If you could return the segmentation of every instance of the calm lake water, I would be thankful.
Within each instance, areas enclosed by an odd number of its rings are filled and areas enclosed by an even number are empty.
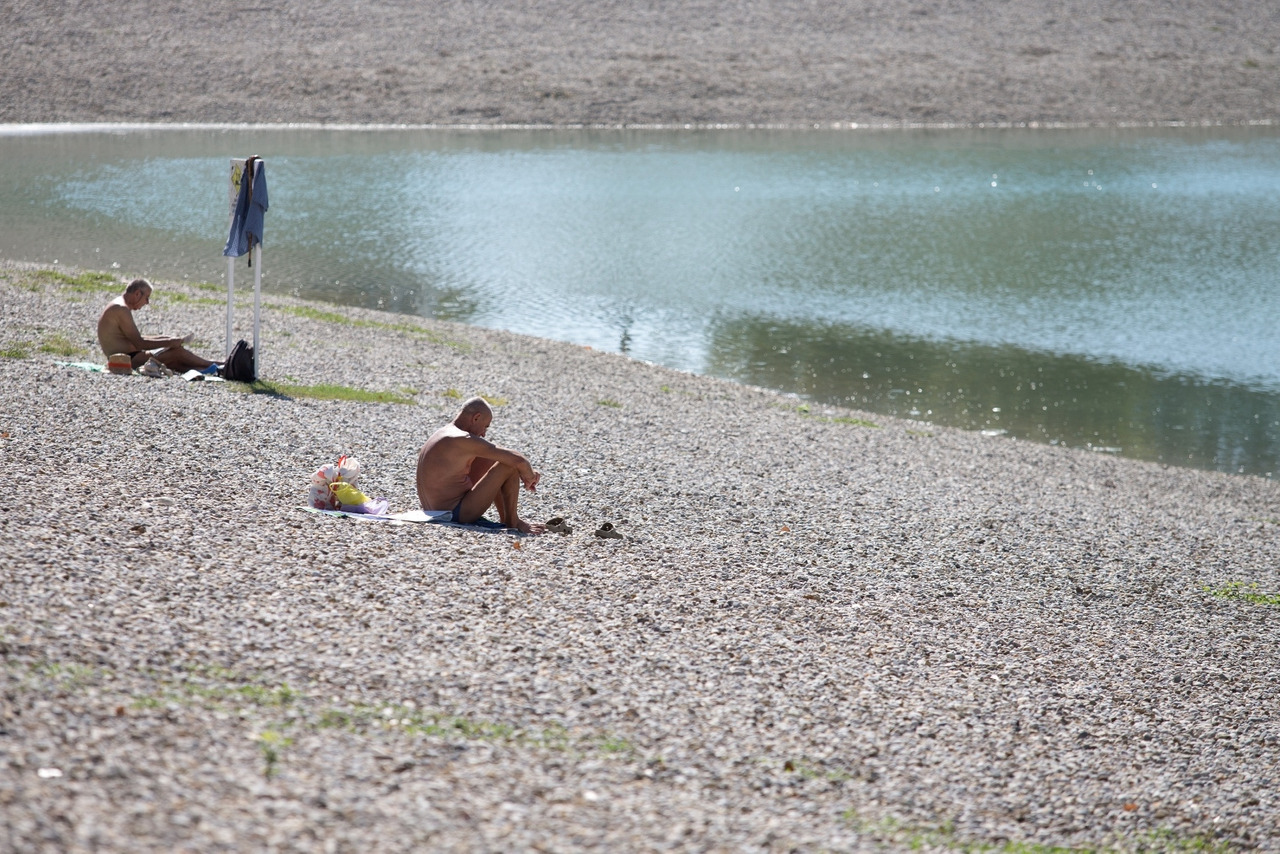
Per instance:
[[[265,157],[272,204],[266,220],[263,279],[266,290],[460,321],[585,344],[680,368],[797,393],[807,399],[1169,463],[1272,476],[1280,445],[1280,129],[1219,128],[1094,131],[815,132],[179,130],[35,135],[0,132],[0,256],[166,278],[224,281],[228,158],[256,153]]]

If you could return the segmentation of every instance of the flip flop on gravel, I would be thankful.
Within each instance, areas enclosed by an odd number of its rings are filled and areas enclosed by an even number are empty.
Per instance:
[[[562,517],[553,517],[545,523],[546,532],[551,533],[557,533],[563,535],[568,535],[572,533],[572,529]]]
[[[602,538],[608,538],[623,539],[623,535],[615,529],[612,523],[608,522],[604,522],[601,526],[595,533],[596,536]]]

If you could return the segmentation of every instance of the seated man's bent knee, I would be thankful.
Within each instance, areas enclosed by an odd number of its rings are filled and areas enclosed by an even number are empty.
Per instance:
[[[483,475],[483,479],[493,478],[505,481],[514,475],[518,477],[518,470],[507,464],[499,462],[495,462],[493,466]]]

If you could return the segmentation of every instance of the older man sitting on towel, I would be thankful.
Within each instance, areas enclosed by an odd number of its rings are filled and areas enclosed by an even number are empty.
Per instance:
[[[157,337],[142,337],[133,318],[133,312],[149,304],[152,288],[145,279],[136,279],[128,285],[124,293],[105,307],[98,323],[97,333],[100,345],[105,355],[124,354],[129,356],[133,368],[140,368],[153,356],[159,363],[180,374],[193,369],[208,373],[217,368],[217,364],[186,349],[184,345],[190,342],[192,334],[181,338]]]
[[[489,405],[479,397],[466,401],[454,421],[433,433],[420,450],[417,458],[416,485],[423,510],[451,510],[451,521],[464,524],[476,524],[491,505],[496,507],[503,526],[531,534],[542,534],[545,530],[545,525],[528,523],[517,515],[517,505],[521,483],[531,492],[535,490],[541,476],[522,454],[496,446],[484,438],[493,416]]]

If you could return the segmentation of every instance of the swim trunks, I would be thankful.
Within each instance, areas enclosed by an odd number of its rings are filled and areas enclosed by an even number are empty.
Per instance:
[[[500,522],[496,522],[482,516],[470,523],[464,523],[460,521],[462,503],[461,499],[451,512],[449,521],[458,524],[466,524],[477,527],[489,529],[505,529],[506,526]]]

